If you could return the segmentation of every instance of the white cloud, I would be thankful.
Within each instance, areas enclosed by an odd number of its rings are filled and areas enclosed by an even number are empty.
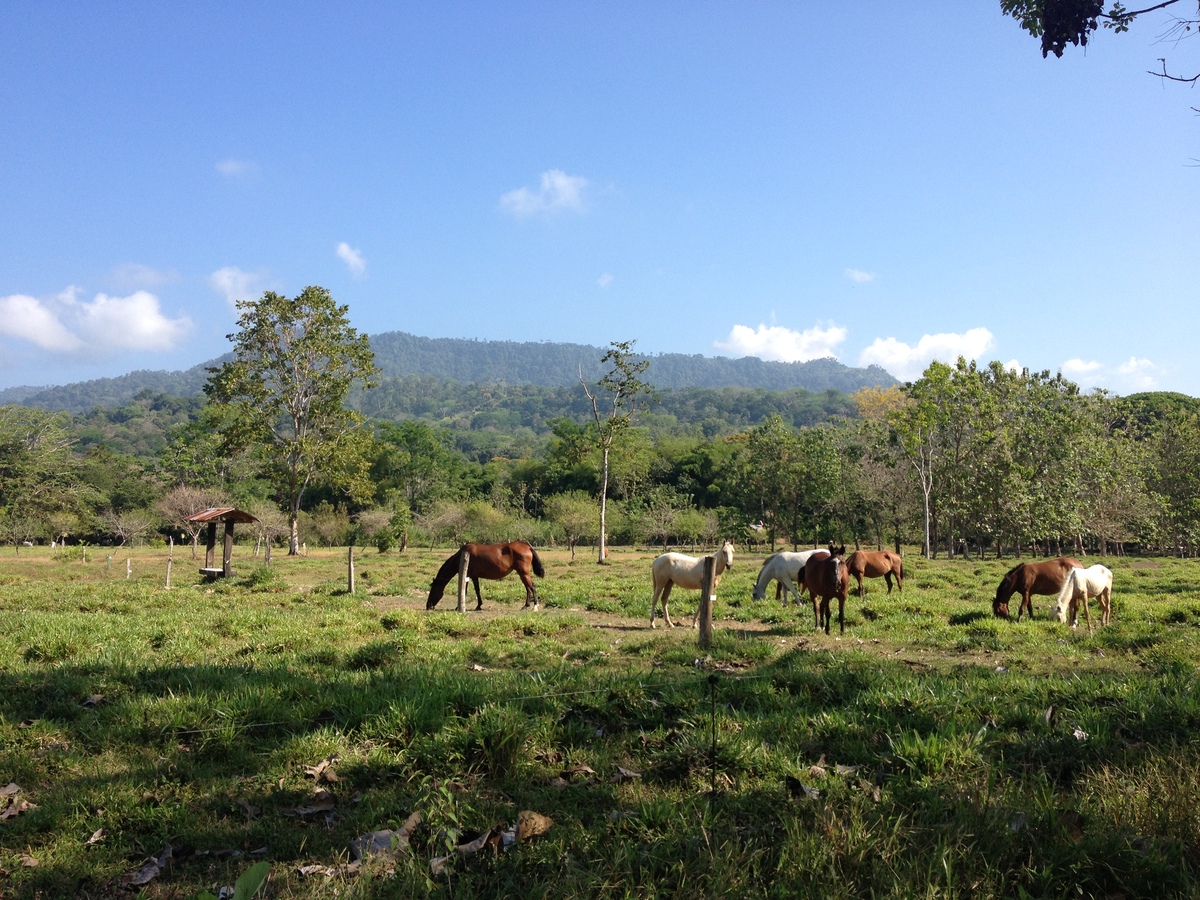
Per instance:
[[[1101,387],[1119,393],[1129,393],[1157,389],[1162,370],[1150,360],[1131,356],[1126,362],[1111,366],[1100,362],[1075,359],[1068,360],[1061,365],[1062,374],[1086,389]]]
[[[843,275],[853,282],[858,284],[867,283],[875,280],[876,276],[874,273],[864,271],[852,268],[846,268]]]
[[[346,265],[351,274],[356,277],[360,277],[365,273],[366,261],[361,252],[357,249],[352,247],[347,242],[340,242],[336,248],[336,254]]]
[[[234,308],[239,301],[245,302],[255,299],[262,293],[263,276],[259,273],[251,273],[232,266],[221,268],[210,275],[208,280],[211,287],[218,293],[224,296],[228,304]]]
[[[965,334],[946,333],[922,336],[914,347],[893,338],[878,338],[860,354],[858,362],[861,366],[877,364],[899,379],[909,381],[917,379],[932,360],[953,363],[960,355],[969,360],[978,360],[993,342],[993,336],[988,329],[980,327],[968,330]]]
[[[0,333],[31,343],[44,350],[62,354],[75,354],[102,357],[121,350],[170,350],[191,330],[191,320],[185,316],[172,320],[162,314],[158,298],[146,291],[137,291],[127,297],[113,297],[100,293],[91,301],[79,302],[76,289],[71,287],[55,297],[44,300],[25,295],[16,295],[0,298]]]
[[[218,162],[215,167],[218,173],[228,178],[248,177],[257,174],[258,170],[257,164],[251,161],[228,158]]]
[[[168,319],[161,311],[158,298],[147,291],[138,291],[127,297],[111,297],[102,293],[89,302],[78,304],[77,316],[79,332],[95,351],[102,353],[107,349],[148,350],[162,351],[171,349],[190,331],[192,324],[190,318],[183,316],[177,319]]]
[[[123,289],[148,289],[157,288],[177,281],[181,278],[176,270],[159,270],[147,265],[131,262],[119,266],[113,270],[113,281]]]
[[[504,193],[500,199],[500,206],[504,211],[517,218],[528,218],[540,215],[551,215],[563,212],[582,212],[584,208],[583,192],[588,183],[587,179],[579,176],[571,176],[560,170],[555,169],[542,173],[540,189],[536,191],[523,187]]]
[[[83,345],[82,340],[67,329],[52,310],[36,298],[26,295],[12,295],[0,298],[0,333],[31,343],[44,350],[67,353],[80,349]]]
[[[780,326],[760,324],[756,330],[744,325],[734,325],[728,337],[723,341],[714,342],[715,347],[736,357],[753,356],[770,361],[796,362],[832,356],[836,356],[834,348],[845,340],[848,332],[846,328],[832,325],[826,329],[816,326],[800,332]]]
[[[1076,379],[1098,372],[1102,367],[1101,362],[1091,361],[1086,361],[1078,358],[1074,358],[1064,362],[1061,367],[1062,373],[1069,378]]]
[[[605,272],[597,280],[597,284],[602,288],[607,288],[614,280],[614,276],[610,273]]]
[[[1158,386],[1158,379],[1159,367],[1149,360],[1132,357],[1117,367],[1117,374],[1123,378],[1126,388],[1131,388],[1136,391],[1142,391],[1154,389]]]

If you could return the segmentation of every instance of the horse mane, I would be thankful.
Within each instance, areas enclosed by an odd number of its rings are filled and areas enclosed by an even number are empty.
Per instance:
[[[439,585],[444,586],[453,578],[458,574],[461,558],[465,550],[465,544],[442,564],[434,578],[431,587]]]

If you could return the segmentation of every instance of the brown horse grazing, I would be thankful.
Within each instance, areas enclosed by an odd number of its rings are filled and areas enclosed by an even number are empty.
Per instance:
[[[886,581],[889,595],[892,589],[892,578],[896,579],[897,588],[902,592],[904,572],[902,560],[898,554],[886,550],[876,551],[867,551],[859,550],[851,554],[846,561],[849,576],[857,579],[859,599],[864,597],[863,577],[871,578],[884,577]]]
[[[848,572],[844,557],[845,547],[835,547],[831,545],[827,556],[818,560],[815,554],[804,565],[804,583],[816,603],[819,595],[820,605],[817,628],[823,624],[826,635],[830,633],[831,610],[830,599],[837,596],[839,603],[839,631],[844,634],[844,608],[849,586]]]
[[[544,577],[545,573],[542,563],[535,550],[526,542],[517,541],[499,544],[468,543],[464,545],[443,564],[431,583],[426,608],[433,609],[443,596],[445,587],[459,572],[462,554],[470,553],[466,576],[472,581],[477,598],[477,610],[482,609],[482,599],[478,579],[500,580],[515,570],[527,590],[524,608],[528,608],[531,603],[536,611],[539,607],[536,588],[531,576]]]
[[[1020,592],[1022,597],[1017,616],[1018,622],[1026,609],[1032,619],[1031,595],[1058,595],[1071,568],[1082,568],[1082,564],[1076,559],[1069,557],[1058,557],[1050,560],[1019,564],[1005,574],[997,589],[993,605],[993,614],[998,617],[1009,617],[1008,601],[1015,592]]]

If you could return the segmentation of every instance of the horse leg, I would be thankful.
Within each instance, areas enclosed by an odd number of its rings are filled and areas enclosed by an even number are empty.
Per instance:
[[[887,590],[889,597],[892,590],[892,572],[888,572],[884,575],[887,586]]]
[[[650,626],[653,630],[655,626],[655,616],[661,590],[656,581],[652,596],[652,603],[650,617]]]
[[[663,588],[661,596],[661,600],[663,612],[663,618],[668,628],[674,628],[675,624],[670,620],[668,606],[668,600],[674,583],[669,579]]]
[[[1092,624],[1090,618],[1090,605],[1087,591],[1085,589],[1083,596],[1083,606],[1085,614],[1085,617],[1090,635],[1094,633]]]
[[[471,579],[477,598],[477,604],[476,611],[482,610],[482,599],[480,586],[478,577],[474,577]]]
[[[831,613],[830,596],[822,596],[821,603],[821,616],[825,633],[830,635]]]
[[[863,574],[855,572],[855,577],[858,583],[858,593],[860,601],[863,600],[865,592]]]
[[[1031,620],[1033,616],[1031,600],[1031,594],[1022,590],[1022,600],[1019,607],[1017,621],[1019,622],[1024,611],[1027,609]]]
[[[839,625],[840,633],[844,635],[844,609],[846,598],[845,593],[838,595],[839,603]]]
[[[534,611],[538,611],[539,603],[537,595],[536,586],[530,573],[531,572],[518,570],[518,575],[526,588],[527,593],[525,603],[522,609],[527,609],[532,599]]]

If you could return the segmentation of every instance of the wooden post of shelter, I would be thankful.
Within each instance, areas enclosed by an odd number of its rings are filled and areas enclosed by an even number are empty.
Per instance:
[[[215,550],[217,523],[214,520],[208,522],[206,532],[206,543],[205,570],[215,570]]]
[[[699,610],[699,646],[705,649],[710,648],[712,641],[712,622],[713,586],[715,567],[715,556],[704,556],[703,561],[703,573],[701,585],[701,596]]]
[[[457,611],[464,614],[466,610],[467,586],[469,581],[468,573],[470,561],[470,554],[465,547],[460,551],[458,586],[458,598]]]

